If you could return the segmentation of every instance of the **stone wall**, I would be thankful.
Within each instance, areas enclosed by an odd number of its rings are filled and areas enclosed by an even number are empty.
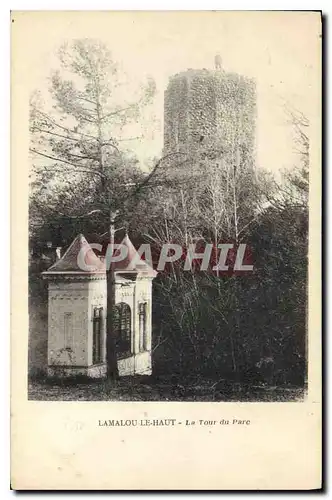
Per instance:
[[[49,329],[48,344],[48,365],[61,365],[65,364],[75,366],[88,366],[89,362],[88,353],[88,345],[89,317],[88,313],[89,297],[88,283],[85,281],[59,281],[55,282],[49,281],[48,314]],[[66,317],[69,317],[68,326],[68,337],[65,339],[66,323]]]
[[[31,297],[30,314],[29,363],[29,372],[45,371],[50,375],[57,375],[65,376],[77,374],[87,375],[92,377],[101,376],[106,373],[106,313],[107,309],[106,296],[106,279],[72,279],[48,280],[43,283],[49,287],[47,300],[47,287],[43,297]],[[117,279],[116,290],[116,303],[124,302],[130,306],[132,315],[132,344],[131,348],[133,355],[125,359],[119,360],[119,375],[132,375],[136,373],[151,374],[151,303],[152,281],[147,278],[139,278],[135,281]],[[102,363],[94,366],[92,357],[93,347],[93,311],[95,307],[103,307],[104,311],[102,325],[102,342],[103,346]],[[147,303],[145,351],[140,353],[139,326],[139,305],[142,301]],[[66,316],[70,326],[66,327]],[[66,338],[66,331],[70,338]]]
[[[152,371],[151,360],[151,352],[144,352],[119,360],[118,362],[119,376],[140,375],[151,375]]]
[[[211,144],[229,153],[238,148],[247,154],[253,156],[255,147],[256,91],[255,81],[234,73],[227,73],[217,70],[188,70],[172,77],[165,93],[164,106],[164,155],[177,151],[189,153]]]

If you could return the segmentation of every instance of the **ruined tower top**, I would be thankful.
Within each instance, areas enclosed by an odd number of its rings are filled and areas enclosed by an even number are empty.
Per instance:
[[[222,68],[222,61],[219,51],[215,56],[214,60],[215,64],[215,69],[217,70],[221,70]]]
[[[244,150],[243,156],[251,160],[254,156],[255,142],[256,102],[256,86],[255,81],[237,73],[226,72],[221,67],[221,56],[215,56],[216,68],[211,70],[205,69],[189,69],[172,76],[165,91],[164,106],[164,155],[177,151],[189,154],[206,148],[225,152],[223,156],[228,156],[230,160],[235,162],[235,150]]]

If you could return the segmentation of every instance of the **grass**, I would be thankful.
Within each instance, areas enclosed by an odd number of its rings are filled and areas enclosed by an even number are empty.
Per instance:
[[[64,380],[49,379],[29,380],[28,391],[29,400],[58,401],[184,401],[210,402],[217,401],[232,402],[252,402],[301,401],[304,397],[304,388],[292,387],[280,387],[264,385],[248,385],[221,380],[217,382],[213,380],[197,378],[180,383],[172,381],[172,377],[160,377],[136,376],[134,377],[122,377],[115,382],[102,379],[94,380],[81,378]]]

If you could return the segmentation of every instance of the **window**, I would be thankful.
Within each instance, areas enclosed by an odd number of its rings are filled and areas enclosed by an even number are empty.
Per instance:
[[[97,364],[102,362],[102,315],[103,307],[98,307],[93,309],[93,364]]]
[[[140,303],[139,306],[139,347],[140,351],[142,351],[146,350],[147,346],[146,345],[146,314],[147,304],[145,303]]]
[[[115,305],[114,316],[114,329],[116,344],[117,353],[119,357],[123,357],[131,354],[131,310],[129,305],[123,302]]]
[[[64,348],[67,349],[72,349],[73,347],[73,313],[71,312],[66,312],[64,315]]]

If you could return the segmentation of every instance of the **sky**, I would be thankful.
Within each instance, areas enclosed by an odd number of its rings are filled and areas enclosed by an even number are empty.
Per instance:
[[[144,140],[127,142],[127,146],[134,150],[144,165],[149,158],[160,155],[163,144],[163,103],[164,91],[171,75],[189,68],[214,68],[214,56],[218,51],[222,57],[224,70],[239,73],[255,79],[257,84],[257,165],[276,172],[281,169],[291,167],[297,159],[293,150],[292,132],[283,108],[285,102],[304,113],[310,119],[311,129],[309,133],[314,133],[320,111],[320,18],[318,13],[302,12],[195,12],[23,12],[17,14],[16,27],[20,35],[26,37],[23,45],[26,54],[23,71],[27,76],[26,84],[30,90],[39,89],[46,91],[51,70],[57,67],[56,51],[63,42],[76,38],[92,38],[101,40],[111,49],[114,59],[119,62],[132,81],[138,84],[150,76],[155,80],[158,92],[152,105],[146,112],[141,123],[144,133]],[[129,131],[129,136],[135,136],[137,131],[135,127]],[[151,117],[155,119],[152,127],[149,121]],[[18,44],[18,50],[22,50],[22,44]]]

